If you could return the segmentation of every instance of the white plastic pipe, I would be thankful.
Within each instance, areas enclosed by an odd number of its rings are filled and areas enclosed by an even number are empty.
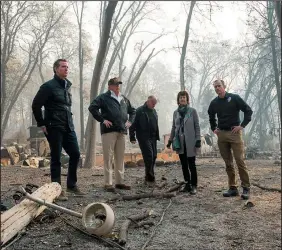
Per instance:
[[[21,185],[20,190],[28,199],[33,201],[41,205],[43,205],[60,211],[76,217],[81,218],[83,217],[82,214],[74,211],[57,205],[38,198],[36,198],[32,196],[28,193],[27,193],[25,189],[24,189]]]

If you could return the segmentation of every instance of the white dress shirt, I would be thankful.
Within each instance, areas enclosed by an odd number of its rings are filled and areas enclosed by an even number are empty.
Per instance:
[[[111,97],[115,99],[120,103],[123,98],[121,94],[119,93],[118,97],[111,89]]]

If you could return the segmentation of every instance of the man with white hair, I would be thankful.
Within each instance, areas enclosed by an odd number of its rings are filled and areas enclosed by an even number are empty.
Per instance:
[[[146,102],[136,110],[136,116],[134,121],[132,125],[129,129],[130,137],[130,143],[136,143],[135,132],[141,150],[145,166],[145,182],[150,185],[155,183],[155,176],[154,169],[155,163],[157,156],[157,140],[160,140],[159,134],[158,119],[157,113],[154,106],[158,103],[156,97],[151,95],[148,98]]]
[[[244,144],[242,136],[242,131],[247,125],[251,121],[251,117],[253,112],[249,105],[237,94],[228,93],[225,89],[226,87],[224,80],[215,80],[213,83],[214,89],[218,96],[212,100],[208,109],[209,118],[211,129],[218,137],[218,145],[222,157],[225,162],[228,178],[229,190],[223,193],[224,197],[238,196],[239,194],[237,186],[235,171],[231,150],[231,148],[237,165],[243,191],[241,198],[244,199],[248,199],[250,194],[250,183],[248,171],[244,159]],[[242,122],[240,122],[239,114],[240,110],[244,113],[244,118]]]

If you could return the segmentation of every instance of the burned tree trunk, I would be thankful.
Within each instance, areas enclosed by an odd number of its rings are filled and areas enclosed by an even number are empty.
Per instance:
[[[281,1],[275,1],[274,3],[275,7],[275,11],[277,20],[277,23],[279,28],[280,38],[282,38],[281,23],[282,22],[281,17]]]
[[[185,60],[187,47],[189,36],[190,26],[193,9],[195,5],[196,1],[191,1],[189,12],[187,19],[185,31],[185,36],[182,48],[180,60],[180,78],[181,90],[184,90],[185,88],[184,70],[185,66],[184,67],[184,62]]]
[[[91,89],[90,102],[97,96],[100,80],[102,68],[102,62],[104,61],[110,32],[113,15],[118,1],[110,1],[106,9],[105,14],[105,18],[104,20],[102,34],[97,55],[91,83]],[[91,114],[88,117],[86,136],[86,157],[84,167],[89,168],[95,166],[96,156],[96,150],[95,146],[96,142],[96,128],[97,123],[94,119]]]
[[[80,15],[79,13],[79,9],[78,4],[79,3],[75,2],[73,7],[77,19],[79,38],[78,50],[79,52],[78,56],[79,62],[79,79],[80,85],[79,89],[80,101],[80,148],[83,152],[84,150],[84,112],[83,93],[83,77],[84,57],[84,51],[82,41],[82,27],[83,15],[85,3],[84,1],[81,2],[81,6]]]
[[[119,238],[119,244],[121,245],[125,245],[127,241],[127,232],[129,227],[132,222],[135,222],[146,218],[150,216],[150,211],[146,211],[145,213],[137,215],[132,216],[125,220],[120,229]]]

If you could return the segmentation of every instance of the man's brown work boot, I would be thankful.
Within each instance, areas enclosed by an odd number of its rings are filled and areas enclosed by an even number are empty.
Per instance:
[[[77,195],[81,195],[81,196],[86,194],[80,190],[76,185],[75,187],[71,188],[67,188],[67,192]]]
[[[54,200],[59,201],[67,201],[68,199],[68,198],[63,190],[60,195]]]

